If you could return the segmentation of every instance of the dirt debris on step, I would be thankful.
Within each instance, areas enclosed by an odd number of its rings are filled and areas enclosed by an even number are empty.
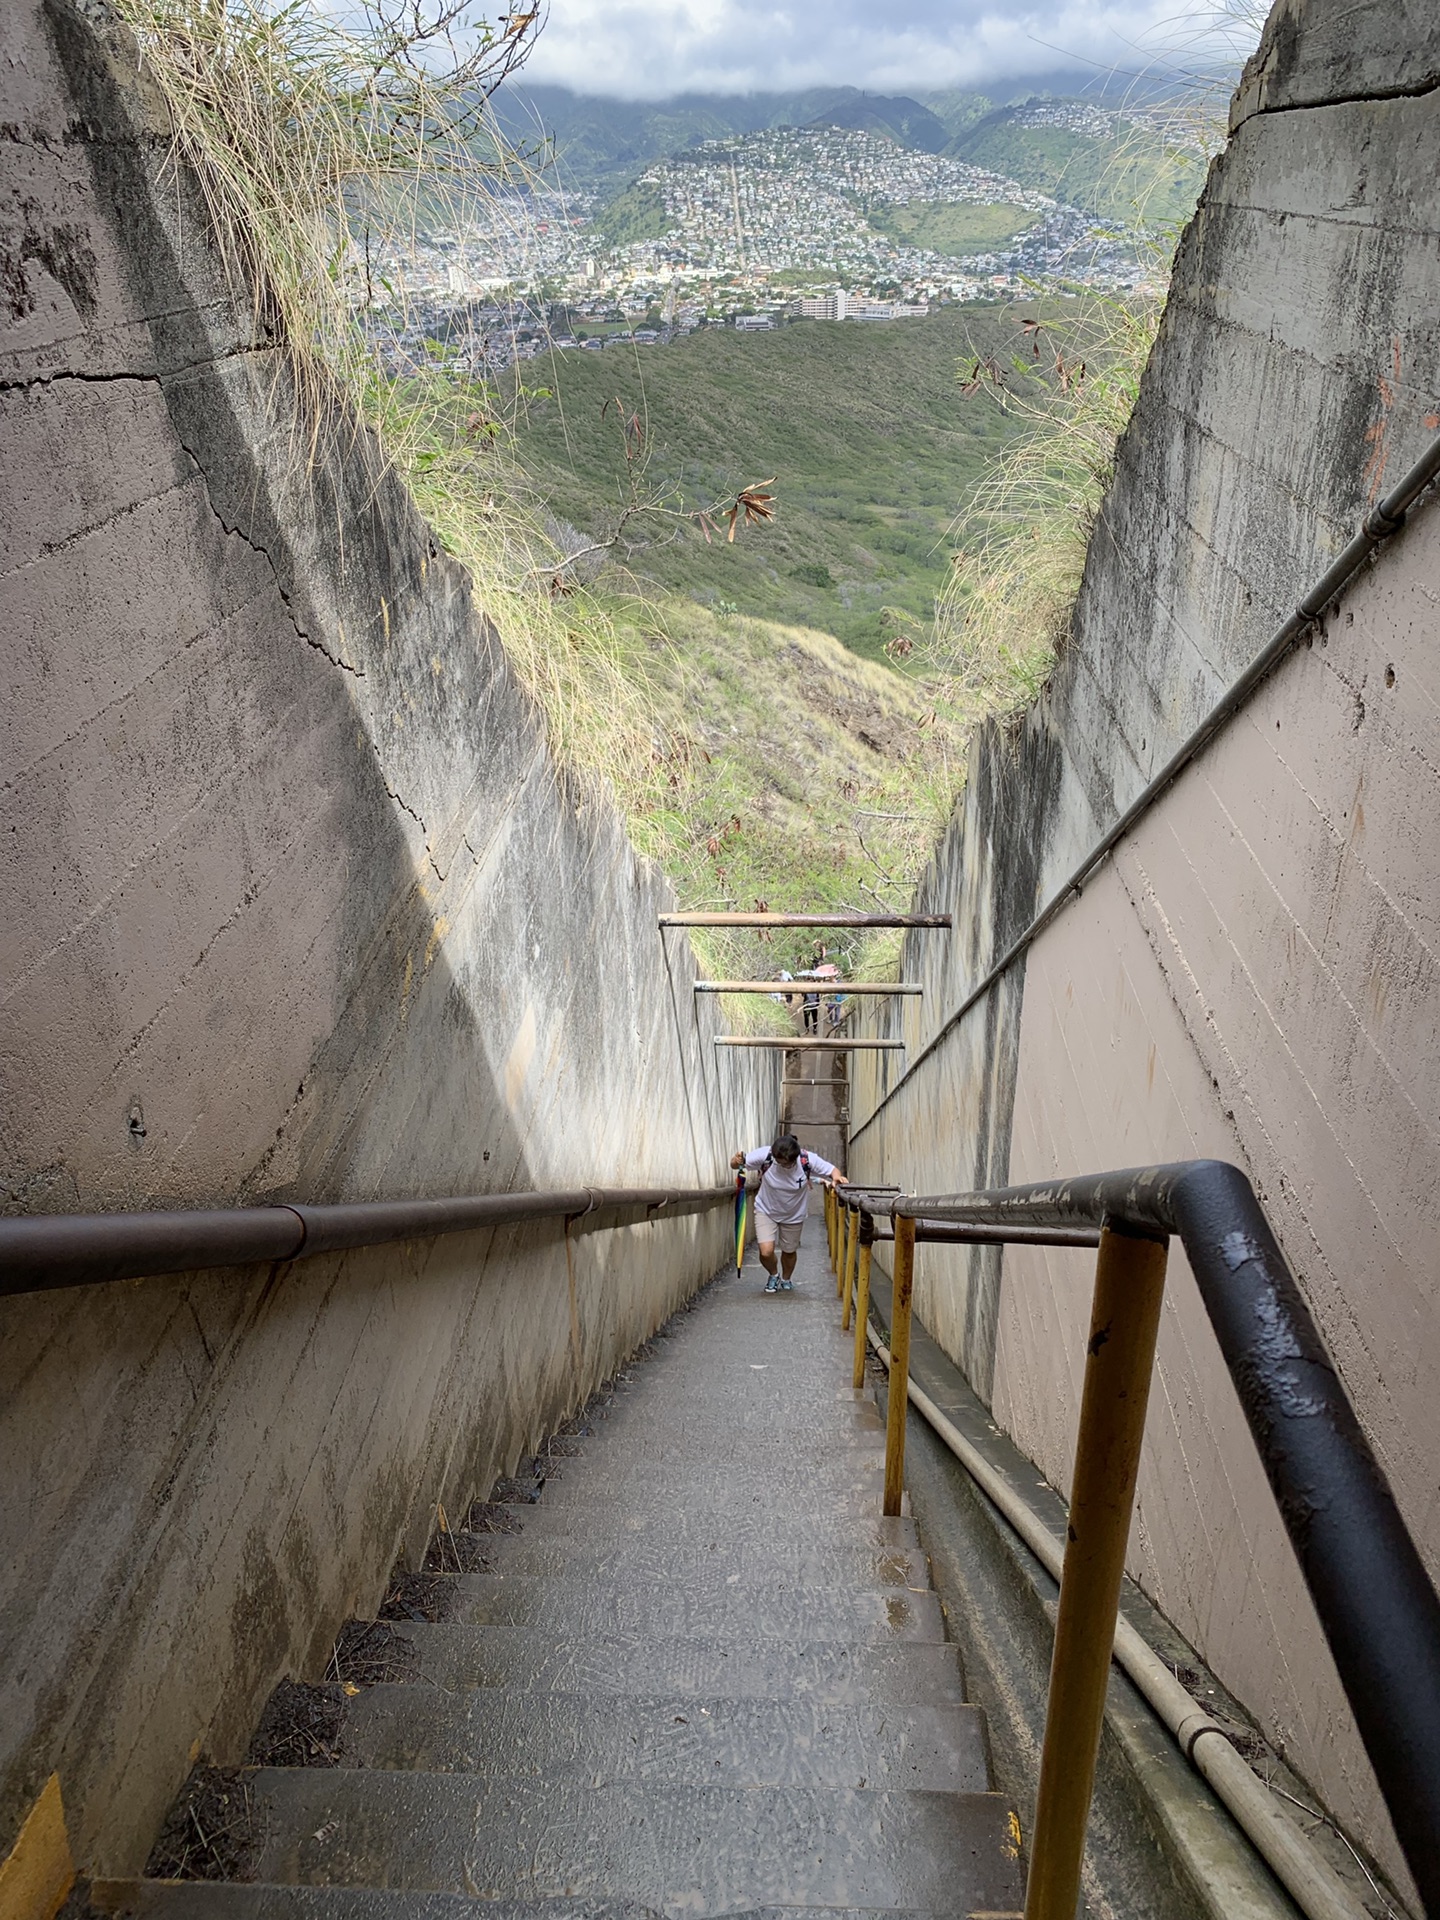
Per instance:
[[[345,1694],[340,1683],[305,1683],[286,1678],[275,1687],[267,1703],[245,1759],[248,1766],[301,1767],[336,1767],[342,1764],[339,1748],[345,1712]]]
[[[471,1506],[464,1522],[465,1530],[473,1534],[488,1533],[514,1535],[522,1532],[524,1523],[507,1504],[501,1502],[476,1500]]]
[[[241,1769],[217,1767],[203,1762],[194,1767],[169,1812],[147,1862],[144,1873],[149,1879],[250,1881],[265,1839],[263,1823]]]
[[[450,1619],[455,1602],[453,1576],[434,1572],[412,1572],[397,1564],[392,1574],[390,1583],[376,1616],[384,1622],[409,1621],[430,1624],[442,1624]]]
[[[336,1641],[326,1673],[326,1679],[344,1686],[366,1687],[409,1683],[420,1678],[420,1654],[414,1643],[384,1621],[350,1620],[342,1629]]]
[[[426,1573],[449,1574],[484,1572],[493,1570],[491,1546],[484,1530],[454,1529],[436,1529],[428,1546],[422,1569]]]

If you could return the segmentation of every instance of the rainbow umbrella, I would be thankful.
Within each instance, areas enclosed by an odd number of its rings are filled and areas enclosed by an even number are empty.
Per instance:
[[[741,1170],[736,1176],[735,1223],[736,1263],[738,1277],[743,1266],[748,1210],[748,1195],[745,1171]]]

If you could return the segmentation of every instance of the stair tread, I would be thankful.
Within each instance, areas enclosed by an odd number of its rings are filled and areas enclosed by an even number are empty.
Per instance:
[[[684,1546],[699,1545],[723,1550],[737,1544],[767,1550],[858,1547],[870,1552],[919,1548],[918,1530],[911,1516],[885,1517],[876,1510],[864,1515],[777,1512],[761,1506],[753,1511],[711,1508],[698,1503],[687,1508],[639,1508],[628,1502],[578,1515],[574,1507],[519,1503],[506,1507],[506,1518],[520,1530],[515,1534],[496,1534],[497,1539],[582,1536],[592,1542],[656,1540]]]
[[[978,1709],[958,1702],[821,1704],[809,1699],[755,1700],[546,1695],[492,1689],[437,1696],[434,1690],[393,1684],[369,1689],[348,1703],[337,1747],[343,1765],[545,1780],[571,1775],[595,1784],[648,1778],[678,1785],[814,1786],[983,1792],[989,1787],[984,1729]]]
[[[420,1680],[454,1690],[483,1686],[590,1695],[606,1691],[651,1697],[658,1693],[707,1698],[812,1698],[818,1701],[958,1701],[964,1698],[957,1648],[950,1643],[902,1641],[866,1646],[804,1641],[751,1643],[715,1638],[669,1638],[646,1633],[595,1635],[558,1642],[553,1634],[528,1628],[404,1623],[394,1629],[418,1649]]]
[[[575,1480],[547,1483],[540,1503],[553,1510],[578,1506],[602,1515],[616,1511],[677,1514],[698,1503],[725,1513],[759,1512],[768,1506],[802,1504],[814,1513],[849,1521],[866,1519],[879,1513],[883,1484],[883,1469],[878,1463],[873,1470],[863,1469],[851,1477],[825,1482],[765,1475],[757,1471],[741,1476],[738,1472],[722,1480],[691,1480],[682,1476],[653,1476],[647,1484],[614,1482],[602,1478],[592,1485]]]
[[[674,1579],[692,1582],[713,1577],[725,1580],[738,1573],[742,1584],[762,1578],[809,1587],[928,1588],[930,1581],[928,1557],[916,1547],[876,1549],[837,1541],[822,1547],[796,1546],[785,1552],[782,1543],[737,1541],[725,1545],[681,1545],[648,1537],[594,1540],[582,1533],[531,1534],[489,1535],[484,1548],[491,1561],[488,1570],[509,1577],[519,1574],[655,1581]]]
[[[1001,1795],[798,1788],[779,1793],[730,1786],[697,1788],[649,1783],[588,1787],[569,1782],[490,1782],[457,1775],[260,1769],[250,1776],[251,1795],[264,1828],[256,1872],[264,1879],[470,1893],[481,1900],[526,1897],[618,1897],[689,1914],[721,1914],[767,1905],[1012,1909],[1019,1905],[1014,1818]]]
[[[932,1591],[899,1587],[884,1591],[847,1587],[808,1588],[785,1584],[783,1576],[749,1580],[734,1574],[718,1586],[696,1587],[678,1583],[651,1585],[623,1579],[613,1582],[582,1576],[488,1573],[455,1576],[455,1620],[468,1624],[531,1627],[558,1635],[647,1632],[673,1638],[697,1637],[792,1641],[803,1633],[809,1640],[842,1640],[849,1643],[904,1640],[943,1641],[946,1635],[938,1599]]]
[[[470,1895],[343,1887],[293,1886],[276,1883],[247,1883],[116,1880],[94,1883],[88,1896],[91,1909],[117,1920],[659,1920],[658,1910],[633,1901],[595,1899],[513,1900],[480,1902]],[[930,1920],[927,1910],[788,1906],[752,1909],[727,1915],[727,1920],[869,1920],[883,1912],[886,1920]],[[947,1920],[955,1920],[953,1908],[943,1910]]]

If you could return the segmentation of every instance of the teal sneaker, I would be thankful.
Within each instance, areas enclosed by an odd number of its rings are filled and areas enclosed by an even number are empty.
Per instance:
[[[781,1284],[776,1275],[769,1273],[763,1291],[767,1294],[776,1294],[780,1289]]]

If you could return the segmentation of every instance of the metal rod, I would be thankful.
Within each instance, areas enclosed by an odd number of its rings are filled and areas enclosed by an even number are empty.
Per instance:
[[[1101,1232],[1073,1479],[1026,1897],[1025,1920],[1074,1920],[1079,1897],[1085,1843],[1163,1294],[1167,1243],[1107,1229]]]
[[[859,928],[873,927],[950,929],[952,916],[904,914],[737,912],[695,912],[658,915],[659,927],[692,926],[720,927]]]
[[[900,1515],[903,1495],[906,1414],[908,1395],[908,1361],[911,1327],[915,1237],[914,1222],[901,1218],[896,1221],[890,1345],[893,1359],[888,1388],[883,1514],[894,1517]]]
[[[270,1206],[227,1210],[36,1216],[0,1219],[0,1296],[146,1276],[307,1258],[326,1252],[553,1219],[592,1217],[617,1211],[675,1215],[708,1209],[734,1197],[732,1187],[720,1189],[592,1188],[333,1205]]]
[[[1030,922],[932,1036],[851,1136],[852,1144],[978,1002],[1080,890],[1096,868],[1268,676],[1304,632],[1316,622],[1379,546],[1401,530],[1409,510],[1440,473],[1440,439],[1438,435],[1389,495],[1374,508],[1338,557],[1302,598],[1288,618],[1108,830]]]
[[[1003,1227],[917,1220],[917,1241],[929,1244],[1033,1245],[1088,1249],[1099,1247],[1100,1231],[1095,1228],[1051,1228]],[[891,1241],[894,1232],[877,1227],[874,1235],[875,1241]]]
[[[715,1047],[734,1047],[792,1051],[828,1052],[885,1051],[903,1050],[905,1042],[898,1040],[840,1038],[787,1038],[725,1035],[714,1037]]]
[[[918,996],[923,994],[924,988],[917,983],[899,982],[861,982],[839,981],[828,983],[802,980],[752,981],[694,981],[692,990],[697,993],[726,994],[779,994],[789,997],[818,992],[821,996],[876,995]]]
[[[851,1211],[842,1204],[840,1211],[841,1222],[840,1255],[836,1268],[837,1299],[843,1297],[845,1277],[849,1267],[851,1239],[853,1228],[853,1217]]]
[[[851,1216],[854,1222],[842,1291],[842,1331],[849,1331],[851,1320],[853,1291],[858,1274],[861,1220],[858,1209],[850,1209]]]
[[[855,1310],[855,1338],[853,1386],[857,1391],[864,1387],[866,1338],[868,1323],[872,1251],[871,1243],[861,1241],[858,1292]]]

